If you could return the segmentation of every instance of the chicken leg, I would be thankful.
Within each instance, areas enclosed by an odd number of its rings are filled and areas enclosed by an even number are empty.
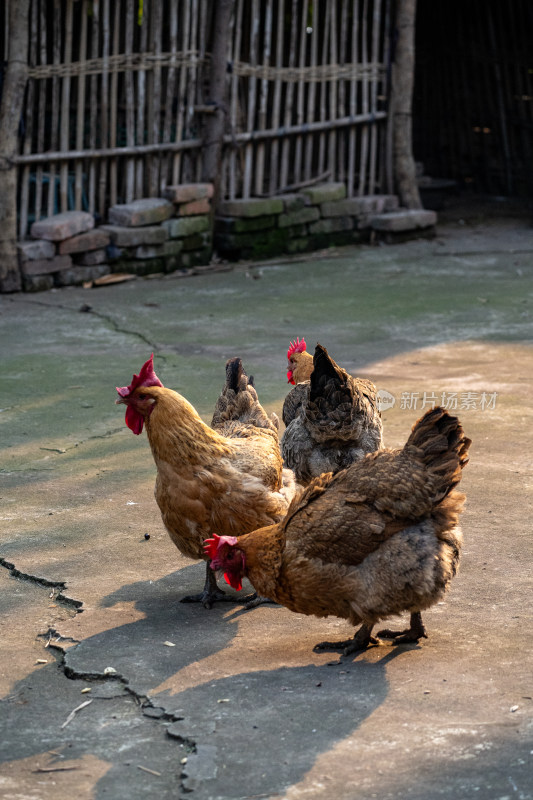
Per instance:
[[[394,631],[387,629],[379,631],[378,636],[389,639],[393,639],[395,644],[417,643],[420,638],[427,638],[426,630],[420,612],[412,612],[410,618],[410,628],[400,631]]]
[[[355,634],[353,638],[338,642],[332,642],[324,641],[314,646],[313,650],[316,652],[323,650],[342,650],[344,655],[348,655],[360,651],[365,650],[369,644],[379,644],[379,640],[371,635],[373,625],[368,625],[363,623]]]
[[[188,595],[182,598],[179,602],[186,603],[201,602],[206,609],[210,609],[214,603],[218,601],[233,602],[237,602],[236,598],[227,594],[217,586],[216,577],[215,573],[210,566],[211,561],[207,561],[206,568],[206,578],[204,587],[201,593],[193,595]]]

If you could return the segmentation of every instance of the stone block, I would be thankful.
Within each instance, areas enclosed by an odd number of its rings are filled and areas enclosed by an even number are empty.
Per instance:
[[[354,227],[354,220],[350,217],[331,217],[326,219],[321,219],[309,226],[309,233],[312,234],[333,233],[343,231],[351,231]]]
[[[283,200],[279,198],[250,198],[221,202],[219,209],[220,215],[226,217],[243,217],[247,218],[265,216],[282,213],[284,209],[283,204]]]
[[[51,241],[61,241],[72,237],[90,230],[94,227],[94,217],[87,212],[79,211],[68,211],[34,222],[31,227],[30,233],[33,238],[40,239],[45,239]]]
[[[200,233],[209,230],[210,226],[209,216],[195,216],[169,219],[162,224],[171,239],[178,238],[182,238],[196,233]]]
[[[302,208],[306,205],[306,197],[301,194],[293,193],[291,194],[282,195],[281,200],[282,198],[285,213],[289,213],[298,210]]]
[[[268,215],[257,217],[248,218],[230,217],[217,217],[215,221],[215,229],[217,233],[245,233],[253,231],[259,231],[274,228],[278,219],[278,215]]]
[[[209,199],[213,197],[214,191],[214,187],[212,183],[194,183],[192,184],[186,184],[167,186],[163,193],[165,198],[174,203],[187,203],[206,198]]]
[[[174,205],[164,198],[144,198],[125,204],[116,205],[110,208],[108,214],[109,224],[128,227],[137,227],[155,225],[171,217],[174,212]]]
[[[27,276],[32,275],[38,275],[49,274],[72,267],[72,259],[70,255],[58,255],[51,259],[40,259],[24,262],[21,266],[22,273]]]
[[[80,234],[60,242],[58,246],[58,254],[69,254],[86,252],[105,248],[110,242],[110,234],[101,228],[97,228],[88,232]]]
[[[129,254],[133,259],[140,260],[145,260],[158,258],[162,256],[164,252],[163,249],[165,245],[140,245],[131,250]]]
[[[176,240],[170,240],[166,242],[162,245],[162,253],[165,258],[167,258],[179,255],[183,249],[183,240]]]
[[[81,254],[74,255],[74,260],[77,265],[90,267],[106,263],[108,259],[107,251],[106,247],[101,248],[101,249],[89,251]]]
[[[394,233],[427,228],[434,226],[437,221],[437,216],[434,211],[421,209],[401,209],[397,211],[384,213],[374,216],[370,219],[371,226],[374,230]]]
[[[209,214],[211,206],[209,198],[204,198],[204,199],[192,201],[188,203],[181,204],[177,206],[176,215],[182,217]]]
[[[320,205],[323,203],[343,199],[346,195],[346,187],[344,183],[340,182],[331,182],[329,183],[319,184],[315,186],[302,189],[301,192],[306,198],[307,204],[316,205]]]
[[[47,291],[53,288],[54,284],[54,280],[52,275],[28,275],[23,277],[23,287],[24,291],[29,292]]]
[[[55,276],[55,285],[59,287],[74,285],[81,285],[86,282],[92,281],[110,273],[110,267],[106,264],[101,264],[97,266],[74,266],[69,269],[59,271]]]
[[[26,261],[33,260],[48,259],[53,258],[56,254],[56,246],[50,241],[42,239],[37,240],[29,240],[18,243],[17,248],[19,263],[21,264]]]
[[[182,240],[183,246],[183,251],[200,250],[204,245],[204,241],[201,234],[194,234],[187,237]]]
[[[127,227],[115,225],[101,225],[100,229],[106,231],[109,235],[112,243],[118,247],[134,247],[140,245],[153,245],[162,244],[168,237],[168,231],[164,226],[166,222],[162,224],[142,227]]]
[[[278,226],[281,228],[285,228],[296,225],[314,222],[320,218],[320,213],[317,207],[311,206],[307,206],[300,209],[285,214],[281,214],[278,219]]]

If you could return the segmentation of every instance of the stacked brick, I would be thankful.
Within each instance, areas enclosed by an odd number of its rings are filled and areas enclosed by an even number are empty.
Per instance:
[[[274,198],[257,198],[222,202],[214,222],[215,235],[213,242],[212,184],[189,184],[166,187],[164,197],[142,199],[109,208],[108,222],[95,229],[93,215],[79,211],[70,211],[35,222],[31,229],[32,239],[18,244],[18,251],[23,287],[27,291],[47,290],[54,287],[92,283],[112,272],[144,276],[181,270],[183,274],[222,268],[210,265],[214,246],[219,256],[229,261],[272,257],[367,241],[372,238],[394,241],[433,234],[436,221],[435,211],[400,209],[396,195],[375,195],[347,198],[344,183],[326,183]]]
[[[213,184],[188,184],[166,187],[165,197],[136,200],[128,204],[116,205],[110,208],[108,216],[109,224],[100,226],[110,237],[117,259],[113,269],[140,275],[163,273],[208,264],[211,258],[211,198],[213,194]]]
[[[283,254],[311,251],[335,245],[344,245],[368,241],[372,235],[389,239],[401,234],[433,233],[436,220],[434,212],[420,211],[414,212],[400,209],[396,195],[372,195],[347,199],[344,183],[326,183],[275,198],[238,200],[222,203],[215,221],[215,247],[220,256],[231,260],[264,258]]]
[[[94,218],[90,213],[78,211],[69,211],[34,222],[31,228],[32,239],[18,244],[18,255],[24,291],[39,291],[51,289],[55,286],[64,286],[82,284],[87,281],[92,281],[109,273],[111,269],[107,263],[107,247],[110,241],[108,235],[99,229],[94,229]]]

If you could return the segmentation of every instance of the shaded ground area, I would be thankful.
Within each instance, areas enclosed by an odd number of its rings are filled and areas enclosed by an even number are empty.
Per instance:
[[[231,271],[180,280],[172,276],[88,291],[77,289],[0,298],[0,327],[2,346],[0,504],[0,603],[3,625],[0,683],[0,795],[8,799],[74,796],[81,798],[295,798],[533,798],[533,737],[531,587],[531,527],[533,232],[529,219],[493,206],[444,211],[435,240],[325,252],[307,259],[237,267]],[[266,408],[280,413],[285,391],[285,351],[296,334],[323,343],[338,362],[393,394],[396,404],[383,414],[387,445],[402,445],[413,423],[434,399],[456,407],[473,445],[463,484],[469,498],[463,521],[465,548],[461,569],[445,602],[424,614],[430,638],[417,646],[376,646],[353,659],[312,652],[316,641],[351,635],[345,621],[307,618],[270,605],[246,612],[240,604],[205,609],[179,603],[180,597],[201,587],[205,567],[182,558],[165,533],[153,498],[154,466],[145,436],[135,437],[124,427],[123,412],[114,405],[116,385],[125,385],[153,350],[160,379],[186,396],[207,420],[223,383],[225,359],[240,354]]]

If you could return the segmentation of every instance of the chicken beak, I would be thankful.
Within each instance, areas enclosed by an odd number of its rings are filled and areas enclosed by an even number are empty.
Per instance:
[[[115,400],[115,404],[118,405],[122,404],[127,405],[127,403],[125,399],[121,397],[120,397]]]

